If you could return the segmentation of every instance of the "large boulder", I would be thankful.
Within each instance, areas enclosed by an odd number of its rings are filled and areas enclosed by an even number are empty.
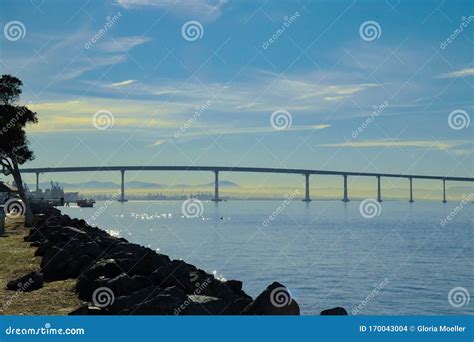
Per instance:
[[[117,260],[121,265],[125,272],[131,275],[149,275],[159,268],[168,265],[171,261],[168,256],[158,253],[148,248],[139,245],[122,242],[114,245],[106,252],[109,256]]]
[[[35,272],[31,272],[16,279],[12,280],[8,282],[6,288],[9,290],[25,292],[30,292],[42,288],[44,284],[43,277],[39,273]]]
[[[336,307],[334,308],[328,309],[321,311],[320,315],[348,315],[347,311],[342,307]]]
[[[105,283],[110,279],[114,278],[123,273],[122,269],[117,263],[114,259],[101,259],[93,264],[93,265],[81,274],[77,281],[76,286],[76,292],[79,298],[83,300],[90,301],[93,293],[97,288],[102,286],[106,286]]]
[[[70,252],[65,249],[60,248],[55,246],[53,246],[46,250],[41,263],[41,272],[45,281],[51,281],[69,279],[69,268],[72,261],[72,256]]]
[[[242,311],[242,314],[247,315],[300,315],[300,309],[298,304],[292,297],[290,291],[283,285],[277,282],[275,282],[270,285],[251,303]]]
[[[135,276],[130,276],[125,273],[123,273],[111,279],[106,281],[104,285],[109,288],[113,292],[115,296],[121,296],[128,295],[132,293],[142,289],[150,286],[151,282],[148,278],[141,276],[133,275]]]
[[[137,291],[127,296],[123,296],[116,298],[112,305],[106,308],[108,314],[131,315],[173,315],[175,312],[188,298],[184,292],[176,286],[163,289],[153,286]]]

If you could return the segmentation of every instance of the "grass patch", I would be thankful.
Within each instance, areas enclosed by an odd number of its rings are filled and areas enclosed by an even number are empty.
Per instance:
[[[6,224],[5,233],[0,239],[0,315],[66,315],[81,305],[81,302],[74,293],[75,279],[45,283],[43,288],[30,292],[23,292],[6,290],[6,285],[8,281],[22,276],[31,271],[39,271],[40,267],[41,257],[35,257],[34,255],[36,248],[30,247],[28,242],[23,242],[23,237],[27,235],[28,231],[19,220],[14,221],[8,220]]]

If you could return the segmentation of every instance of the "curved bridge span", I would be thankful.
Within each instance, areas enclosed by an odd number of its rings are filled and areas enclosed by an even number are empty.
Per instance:
[[[39,189],[39,178],[42,173],[88,172],[108,172],[119,171],[121,174],[121,197],[119,201],[125,201],[125,171],[182,171],[205,172],[213,172],[215,175],[215,188],[214,201],[220,201],[219,194],[219,172],[261,173],[290,174],[299,174],[305,176],[305,197],[303,201],[310,202],[309,183],[310,175],[338,175],[343,177],[344,189],[343,197],[342,201],[349,202],[347,180],[348,176],[365,177],[375,177],[377,180],[377,201],[382,202],[381,189],[381,178],[404,178],[409,180],[410,189],[409,196],[409,201],[413,203],[413,179],[440,180],[443,182],[443,202],[446,202],[446,181],[467,182],[474,182],[474,177],[456,177],[409,174],[377,173],[321,170],[309,169],[269,168],[251,167],[237,167],[215,166],[81,166],[77,167],[66,167],[26,168],[20,169],[21,173],[32,173],[36,174],[36,188]]]

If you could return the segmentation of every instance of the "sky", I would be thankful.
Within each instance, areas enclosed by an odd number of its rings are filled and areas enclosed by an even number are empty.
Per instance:
[[[24,82],[24,91],[20,101],[38,113],[39,123],[27,129],[36,158],[24,167],[106,165],[202,165],[276,167],[454,176],[473,176],[473,104],[474,67],[473,63],[474,3],[470,1],[345,1],[127,0],[68,1],[50,0],[1,0],[0,23],[4,29],[0,39],[1,73],[15,75]],[[212,180],[212,174],[169,174],[145,173],[133,177],[154,182],[201,183]],[[270,183],[303,182],[302,176],[221,175],[226,179],[251,186]],[[55,179],[73,181],[120,179],[118,174],[54,175]],[[315,182],[326,185],[341,183],[341,179],[329,177]],[[374,180],[360,180],[361,186],[374,186]]]

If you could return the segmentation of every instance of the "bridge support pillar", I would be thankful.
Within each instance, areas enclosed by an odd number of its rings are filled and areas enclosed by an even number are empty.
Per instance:
[[[119,201],[120,202],[126,202],[127,200],[125,198],[125,170],[121,170],[121,195]]]
[[[412,203],[414,202],[413,197],[413,186],[412,177],[409,177],[410,191],[410,197],[409,202]]]
[[[305,174],[305,198],[302,200],[305,202],[311,202],[310,195],[309,184],[309,180],[310,174]]]
[[[39,189],[39,176],[40,176],[39,172],[36,172],[36,191],[40,190]]]
[[[446,181],[447,180],[443,179],[443,199],[442,203],[447,203],[446,196]]]
[[[214,171],[215,177],[215,189],[214,197],[211,201],[218,202],[222,200],[219,198],[219,171],[217,170]]]
[[[347,181],[347,175],[343,175],[344,183],[344,188],[343,197],[342,201],[345,202],[349,202],[348,194]]]
[[[379,203],[382,202],[381,189],[381,176],[377,176],[377,200]]]

